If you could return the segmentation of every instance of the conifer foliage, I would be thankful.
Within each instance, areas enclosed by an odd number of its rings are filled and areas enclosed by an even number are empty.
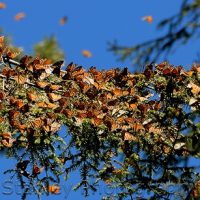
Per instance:
[[[63,61],[53,62],[49,59],[27,56],[23,56],[18,63],[14,59],[18,54],[8,49],[4,44],[4,37],[0,37],[0,54],[3,67],[0,74],[0,148],[5,151],[8,157],[15,157],[17,163],[15,169],[8,169],[6,173],[15,174],[19,180],[23,191],[22,199],[26,199],[29,189],[39,196],[43,194],[58,194],[60,189],[57,184],[62,176],[68,177],[73,170],[80,170],[80,179],[75,189],[82,188],[86,196],[90,190],[94,191],[98,190],[98,184],[102,184],[102,180],[109,188],[121,188],[112,196],[103,199],[135,199],[142,194],[142,199],[187,199],[197,198],[200,192],[199,183],[199,174],[196,169],[185,164],[190,156],[200,157],[199,143],[200,125],[199,119],[200,109],[200,66],[194,65],[188,72],[181,66],[176,67],[165,62],[155,65],[147,65],[143,73],[130,73],[127,68],[104,70],[100,71],[93,67],[86,71],[83,67],[70,63],[65,70],[61,69]],[[66,126],[68,130],[64,135],[59,132],[62,126]]]

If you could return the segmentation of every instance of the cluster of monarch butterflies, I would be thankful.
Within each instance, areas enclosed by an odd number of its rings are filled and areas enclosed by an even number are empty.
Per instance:
[[[147,66],[143,73],[130,74],[125,67],[123,70],[117,69],[112,69],[105,71],[99,71],[93,66],[87,71],[81,66],[70,63],[65,70],[60,70],[63,65],[63,60],[52,64],[50,60],[35,58],[28,56],[24,56],[20,61],[20,65],[15,67],[5,65],[1,71],[2,85],[0,92],[1,108],[9,106],[8,114],[0,116],[0,123],[7,123],[7,129],[5,133],[2,133],[2,142],[4,146],[11,147],[16,140],[12,138],[12,134],[8,131],[14,128],[17,131],[24,133],[37,133],[41,132],[50,133],[54,133],[58,131],[62,123],[57,117],[59,113],[73,121],[73,126],[80,126],[86,119],[96,127],[103,126],[112,132],[118,131],[122,132],[125,140],[137,140],[137,132],[151,132],[162,135],[163,131],[157,122],[148,122],[149,118],[148,111],[152,110],[159,111],[162,107],[162,99],[156,99],[152,97],[156,94],[147,88],[142,90],[139,82],[146,86],[147,81],[155,79],[154,90],[161,91],[171,90],[167,81],[170,77],[176,80],[176,85],[172,86],[171,92],[173,96],[184,95],[185,85],[189,93],[190,97],[188,102],[192,107],[198,106],[200,87],[197,82],[192,81],[192,76],[197,73],[199,77],[200,67],[194,65],[191,71],[185,71],[181,66],[175,67],[166,63],[157,64],[155,71],[152,65]],[[6,55],[13,60],[19,53],[13,53],[6,47],[4,47],[4,38],[0,37],[0,55]],[[30,112],[37,112],[33,116]],[[23,117],[27,115],[32,117]]]
[[[181,66],[175,67],[165,62],[159,64],[155,66],[151,65],[147,66],[143,73],[132,73],[128,72],[127,68],[122,69],[98,70],[93,66],[87,71],[82,67],[71,63],[62,71],[63,61],[59,61],[54,63],[47,59],[33,58],[29,56],[22,57],[18,64],[12,64],[8,59],[13,59],[19,54],[9,50],[4,44],[4,38],[0,36],[0,56],[6,56],[8,61],[1,70],[0,77],[1,82],[0,89],[0,106],[1,110],[0,115],[0,144],[1,148],[12,148],[13,145],[27,148],[35,143],[38,143],[38,138],[54,134],[58,132],[62,124],[66,123],[72,133],[76,127],[81,127],[86,122],[106,133],[114,134],[120,132],[121,134],[121,148],[125,155],[128,156],[126,143],[139,141],[141,137],[148,137],[159,145],[153,150],[161,151],[165,154],[170,153],[170,147],[166,143],[173,143],[175,135],[175,131],[167,135],[166,130],[161,123],[161,115],[166,105],[165,101],[172,99],[176,100],[180,98],[194,110],[199,110],[200,87],[198,81],[200,74],[200,67],[194,65],[191,70],[185,71]],[[178,118],[182,113],[182,108],[170,108],[170,111],[173,116]],[[52,193],[59,193],[59,187],[48,187]],[[40,169],[35,166],[34,170],[39,170],[35,175],[40,174]],[[182,154],[186,154],[185,149],[183,149]],[[104,134],[100,134],[99,137],[104,137]],[[17,133],[22,133],[19,137]]]

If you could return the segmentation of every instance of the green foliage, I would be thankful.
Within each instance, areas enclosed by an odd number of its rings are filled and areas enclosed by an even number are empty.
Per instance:
[[[58,43],[55,37],[52,36],[50,37],[43,38],[45,39],[39,43],[35,45],[34,46],[34,52],[35,56],[40,56],[40,58],[46,58],[52,60],[54,62],[58,61],[59,60],[63,60],[64,58],[64,54],[63,50],[59,47]]]

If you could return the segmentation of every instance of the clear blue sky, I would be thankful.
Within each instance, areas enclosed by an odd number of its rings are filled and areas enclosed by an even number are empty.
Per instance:
[[[86,67],[95,66],[99,69],[107,69],[113,67],[121,67],[128,66],[132,71],[129,60],[123,63],[117,61],[117,59],[112,53],[107,51],[108,47],[108,42],[117,39],[120,44],[127,45],[135,44],[156,37],[162,33],[156,30],[156,24],[163,18],[171,16],[177,12],[182,1],[178,0],[169,1],[167,0],[56,0],[20,0],[16,1],[4,0],[7,5],[6,9],[0,11],[0,25],[4,30],[4,32],[12,37],[15,45],[23,47],[26,53],[31,54],[33,45],[39,42],[46,36],[55,35],[62,49],[64,49],[66,63],[73,62]],[[175,65],[181,65],[189,67],[197,56],[198,45],[195,41],[191,41],[185,48],[180,48],[170,56],[169,61]],[[76,193],[70,192],[67,199],[65,193],[57,196],[42,197],[42,199],[65,199],[69,200],[76,199],[85,199],[81,195],[81,191]],[[8,168],[13,166],[13,162],[5,160],[2,154],[1,161],[1,172]],[[17,196],[15,191],[12,195],[3,195],[1,191],[0,196],[0,200],[20,199],[19,195]],[[81,51],[86,48],[93,53],[93,58],[86,58],[82,56]],[[154,19],[153,24],[148,24],[140,19],[147,15],[152,15]],[[20,21],[16,22],[13,17],[19,12],[25,12],[26,17]],[[59,25],[59,19],[64,16],[68,16],[68,22],[63,26]],[[97,194],[86,199],[101,199],[98,191]],[[71,183],[66,182],[65,188],[71,188]],[[74,174],[72,183],[75,183],[77,176]],[[7,176],[0,175],[1,180],[5,180]],[[36,199],[32,195],[29,199]],[[103,187],[100,192],[104,191]],[[2,192],[2,184],[1,189]]]

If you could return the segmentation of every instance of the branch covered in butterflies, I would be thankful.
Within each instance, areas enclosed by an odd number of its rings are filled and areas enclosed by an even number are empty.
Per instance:
[[[86,195],[89,189],[94,190],[95,184],[102,180],[107,184],[116,187],[122,188],[123,195],[136,195],[141,189],[146,192],[151,191],[155,198],[167,198],[171,195],[177,195],[171,193],[166,183],[170,182],[174,185],[185,182],[182,186],[185,193],[191,190],[192,185],[199,176],[195,171],[189,171],[187,167],[177,168],[177,165],[190,156],[199,155],[200,150],[198,141],[199,137],[198,133],[199,129],[200,91],[199,81],[200,73],[200,66],[194,65],[188,72],[181,66],[176,67],[166,62],[155,65],[147,65],[143,73],[130,73],[127,68],[122,69],[98,70],[93,66],[87,71],[82,67],[71,63],[62,71],[63,61],[53,63],[49,60],[24,56],[18,61],[14,60],[16,54],[11,52],[8,48],[4,47],[3,39],[0,37],[0,55],[4,66],[0,73],[2,88],[0,92],[0,148],[6,150],[11,156],[15,156],[17,163],[16,169],[12,172],[17,173],[20,178],[22,185],[27,180],[36,187],[35,191],[41,192],[49,189],[51,193],[58,193],[58,187],[49,187],[51,182],[56,183],[61,175],[66,175],[79,167],[81,180],[77,188],[83,187]],[[62,125],[68,126],[68,132],[63,136],[59,131]],[[185,181],[185,176],[193,176],[192,180]],[[48,177],[49,170],[54,177]],[[30,162],[26,162],[30,156]],[[160,190],[160,184],[164,189]],[[122,194],[117,192],[118,197]],[[71,138],[67,141],[65,137]]]

